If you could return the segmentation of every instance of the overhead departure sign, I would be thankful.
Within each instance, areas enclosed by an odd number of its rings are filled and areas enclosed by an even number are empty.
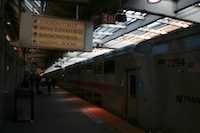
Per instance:
[[[28,19],[26,14],[23,15],[26,16],[26,18],[22,18],[20,32],[20,43],[22,47],[40,48],[49,49],[58,49],[67,50],[90,51],[92,50],[92,39],[93,25],[87,24],[86,22],[82,21],[73,20],[69,20],[53,17],[46,16],[32,15],[30,20],[26,20]],[[86,44],[91,46],[85,46]],[[88,29],[89,26],[89,31]],[[87,39],[89,38],[90,40]]]
[[[31,46],[39,47],[42,46],[48,48],[62,48],[64,49],[68,48],[69,49],[84,50],[85,23],[81,21],[75,21],[62,19],[58,19],[47,17],[37,16],[35,14],[32,18],[32,23],[31,28],[32,26],[31,37]]]

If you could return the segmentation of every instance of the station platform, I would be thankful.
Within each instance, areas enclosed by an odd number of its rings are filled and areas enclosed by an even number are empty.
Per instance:
[[[34,119],[30,121],[15,121],[12,119],[7,120],[5,126],[5,133],[145,133],[145,132],[131,124],[109,112],[105,110],[87,102],[73,94],[64,90],[64,89],[57,87],[51,91],[51,95],[48,94],[47,88],[39,88],[43,92],[38,94],[34,92]]]

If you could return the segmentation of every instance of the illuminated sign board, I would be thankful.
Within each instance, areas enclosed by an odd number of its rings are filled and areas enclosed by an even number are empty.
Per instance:
[[[20,46],[22,47],[39,48],[47,49],[68,50],[87,51],[91,51],[92,49],[92,41],[93,27],[93,23],[89,22],[59,18],[56,17],[46,16],[35,15],[25,14],[26,13],[22,14],[20,32]]]
[[[114,14],[106,13],[102,13],[102,23],[107,24],[115,24],[115,19],[116,15]]]

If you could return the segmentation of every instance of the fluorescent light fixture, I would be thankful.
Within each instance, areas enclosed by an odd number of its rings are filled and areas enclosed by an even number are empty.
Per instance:
[[[155,4],[161,2],[161,0],[147,0],[147,2],[151,4]]]
[[[93,38],[93,43],[103,43],[103,41],[104,40],[100,39]]]
[[[93,34],[98,34],[109,35],[113,35],[113,33],[107,32],[93,32]]]
[[[106,27],[119,28],[126,28],[126,26],[124,25],[120,25],[108,24],[101,24],[102,27]]]
[[[127,18],[131,18],[140,19],[142,20],[146,18],[145,17],[140,15],[132,14],[126,14]]]

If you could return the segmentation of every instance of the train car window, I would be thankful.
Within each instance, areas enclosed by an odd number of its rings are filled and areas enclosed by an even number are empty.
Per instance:
[[[135,75],[131,75],[130,78],[130,97],[135,98],[136,96],[136,76]]]
[[[117,70],[121,69],[120,68],[120,59],[118,57],[117,61],[116,65],[117,63],[116,67],[117,65]]]
[[[81,70],[81,74],[86,74],[86,66],[82,66]]]
[[[70,74],[69,71],[69,70],[67,70],[65,71],[68,76]]]
[[[76,72],[75,68],[72,68],[72,74],[73,76]]]
[[[69,70],[69,74],[72,75],[72,71],[73,72],[71,67]]]
[[[81,73],[81,69],[82,68],[78,67],[76,69],[76,74],[80,74]]]
[[[93,74],[93,66],[94,65],[91,64],[87,65],[87,74]]]
[[[102,62],[97,62],[99,63],[95,63],[95,67],[94,70],[95,74],[102,74]]]
[[[78,74],[77,69],[77,67],[74,67],[73,70],[73,74]]]
[[[104,64],[104,73],[107,74],[114,74],[115,72],[115,61],[113,60],[109,60],[111,61],[105,61]]]
[[[77,67],[74,67],[73,70],[74,70],[73,74],[77,74]]]

